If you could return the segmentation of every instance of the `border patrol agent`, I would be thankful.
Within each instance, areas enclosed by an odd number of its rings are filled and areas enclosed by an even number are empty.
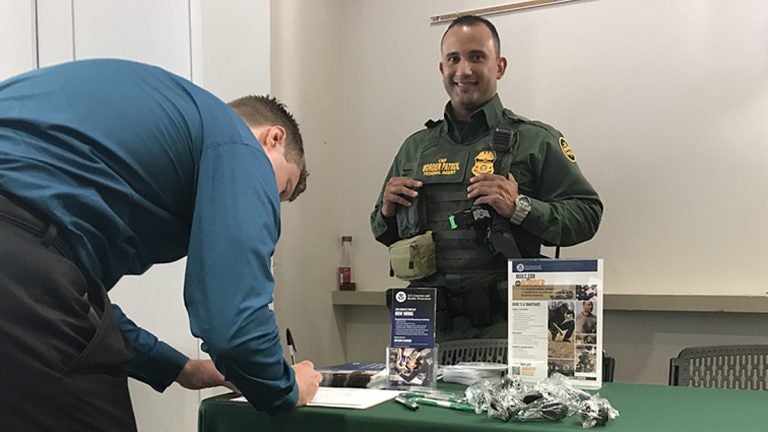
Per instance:
[[[442,56],[440,67],[444,85],[451,99],[445,108],[443,120],[426,122],[426,128],[406,138],[393,162],[371,217],[371,227],[376,240],[389,246],[393,274],[402,279],[412,281],[411,286],[438,287],[438,341],[478,337],[506,337],[506,312],[507,260],[516,257],[541,257],[541,246],[569,246],[591,239],[598,229],[603,207],[598,195],[580,171],[573,150],[560,132],[546,124],[521,117],[504,108],[496,90],[496,82],[506,71],[506,59],[500,56],[498,35],[493,25],[485,19],[474,16],[464,16],[455,20],[445,32],[441,45]]]

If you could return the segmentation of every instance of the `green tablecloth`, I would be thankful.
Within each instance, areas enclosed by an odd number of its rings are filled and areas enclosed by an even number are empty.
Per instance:
[[[574,431],[582,428],[576,415],[560,423],[507,423],[481,415],[437,407],[423,406],[417,411],[412,411],[392,401],[364,410],[304,407],[290,413],[274,416],[255,411],[248,403],[231,402],[226,395],[206,399],[201,404],[199,412],[199,432],[265,431],[390,432],[425,431],[445,432],[490,431],[494,430],[517,431]],[[645,432],[650,431],[701,432],[711,431],[768,432],[768,392],[734,390],[706,389],[649,385],[606,383],[600,393],[620,412],[620,416],[605,428],[595,428],[594,430]]]

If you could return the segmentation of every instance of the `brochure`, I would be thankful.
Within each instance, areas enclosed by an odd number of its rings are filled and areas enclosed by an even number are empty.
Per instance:
[[[351,362],[347,363],[317,368],[317,371],[322,374],[321,386],[330,387],[342,387],[371,388],[384,387],[386,384],[386,363],[380,362]]]
[[[422,348],[390,347],[388,350],[388,375],[389,387],[408,386],[421,386],[434,387],[436,382],[436,369],[434,348]]]
[[[603,304],[603,259],[515,259],[509,261],[508,344],[509,374],[525,381],[539,381],[556,372],[566,376],[578,387],[592,389],[600,388],[602,384]]]
[[[389,386],[411,385],[434,387],[436,380],[435,328],[436,302],[436,288],[403,288],[392,290],[391,313],[392,325],[390,346],[387,351]]]

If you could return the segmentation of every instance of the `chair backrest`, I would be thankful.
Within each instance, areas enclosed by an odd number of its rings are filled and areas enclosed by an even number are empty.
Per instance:
[[[470,362],[507,363],[507,339],[464,339],[462,340],[457,340],[441,342],[438,349],[439,361],[439,365],[454,365],[459,362]]]
[[[768,390],[768,345],[731,345],[723,346],[690,347],[681,350],[678,356],[670,360],[669,377],[669,385],[683,386],[725,388],[738,389]]]
[[[507,364],[508,355],[508,339],[463,339],[461,340],[446,341],[439,344],[438,353],[439,359],[437,364],[444,365],[453,365],[459,362],[479,362],[498,363]],[[606,355],[604,351],[603,356],[603,382],[612,382],[615,368],[615,359]]]

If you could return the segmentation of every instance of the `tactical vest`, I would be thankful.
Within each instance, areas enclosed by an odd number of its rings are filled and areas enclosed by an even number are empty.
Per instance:
[[[506,176],[509,171],[515,146],[506,152],[493,151],[490,132],[470,143],[460,145],[453,142],[444,127],[432,127],[427,130],[427,135],[413,162],[406,165],[402,174],[422,181],[423,186],[419,191],[419,196],[410,207],[399,207],[397,215],[399,233],[402,238],[408,238],[428,230],[432,230],[436,248],[436,274],[419,282],[428,286],[443,286],[449,288],[469,288],[480,285],[486,285],[506,279],[506,258],[497,254],[493,254],[483,238],[472,228],[452,229],[449,217],[473,206],[473,200],[467,198],[467,188],[471,177],[481,173],[493,173]],[[513,133],[512,122],[502,121],[503,126]]]

